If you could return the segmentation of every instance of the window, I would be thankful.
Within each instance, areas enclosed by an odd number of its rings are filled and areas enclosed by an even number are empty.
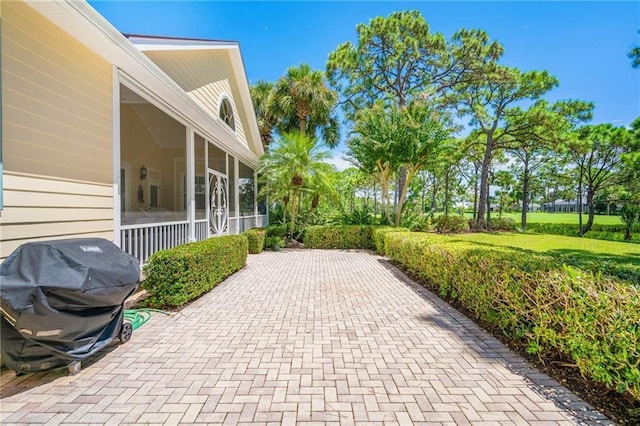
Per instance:
[[[228,98],[224,98],[221,103],[220,108],[219,115],[222,120],[235,132],[235,122],[233,110],[232,106]]]

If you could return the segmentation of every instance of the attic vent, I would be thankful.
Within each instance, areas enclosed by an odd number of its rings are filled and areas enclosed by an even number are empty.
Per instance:
[[[220,108],[219,115],[222,120],[235,132],[235,122],[233,110],[232,106],[228,98],[224,98],[221,103]]]

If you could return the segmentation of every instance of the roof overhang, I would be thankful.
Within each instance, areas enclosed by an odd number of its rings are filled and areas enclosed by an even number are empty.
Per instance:
[[[155,36],[126,34],[124,36],[137,48],[141,51],[158,51],[221,50],[227,51],[230,61],[232,72],[236,79],[238,86],[240,97],[240,104],[244,110],[247,121],[248,128],[246,133],[247,139],[254,151],[260,155],[264,154],[263,148],[254,108],[250,93],[248,81],[238,42],[234,41],[212,40]]]
[[[264,153],[250,95],[249,88],[238,44],[229,42],[227,46],[219,41],[214,48],[228,48],[233,69],[239,83],[242,105],[249,119],[247,138],[253,150],[241,143],[231,143],[219,123],[212,119],[208,112],[190,98],[179,85],[168,76],[104,18],[85,1],[67,0],[36,1],[26,0],[28,5],[61,28],[118,69],[119,73],[127,76],[127,80],[135,82],[137,87],[145,88],[143,95],[153,96],[161,108],[187,126],[191,126],[202,136],[217,143],[228,152],[255,167],[259,156]]]

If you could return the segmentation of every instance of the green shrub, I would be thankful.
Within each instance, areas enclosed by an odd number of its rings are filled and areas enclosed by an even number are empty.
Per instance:
[[[351,212],[347,213],[342,213],[332,219],[330,222],[333,225],[372,225],[375,223],[376,219],[370,212],[366,207],[361,209],[355,209]]]
[[[271,249],[276,247],[281,248],[285,247],[286,243],[284,238],[277,236],[271,236],[266,238],[266,248],[267,248]]]
[[[374,246],[377,253],[384,256],[386,252],[385,247],[385,237],[388,233],[395,232],[409,232],[409,229],[400,227],[395,227],[386,226],[382,227],[374,227],[372,230],[372,237]]]
[[[248,249],[249,253],[254,254],[260,253],[264,250],[265,246],[266,230],[263,228],[253,228],[244,232],[248,240]]]
[[[433,229],[433,225],[431,221],[431,217],[428,215],[423,213],[421,214],[408,214],[403,217],[401,225],[409,230],[417,232],[425,232]]]
[[[438,233],[453,233],[464,232],[469,230],[469,220],[465,216],[455,215],[440,215],[433,220],[433,224]]]
[[[635,243],[640,243],[640,227],[636,224],[631,228],[632,236],[631,240],[624,240],[626,227],[623,223],[619,225],[613,224],[594,224],[584,237],[612,241],[623,241]],[[527,232],[546,234],[572,236],[579,236],[578,228],[578,224],[546,223],[539,223],[533,222],[527,224]]]
[[[325,249],[374,249],[374,244],[372,238],[372,226],[342,225],[340,226],[315,226],[307,228],[304,238],[304,244],[306,248]]]
[[[386,233],[386,251],[393,260],[424,281],[443,297],[456,300],[485,322],[500,329],[509,338],[524,345],[530,353],[554,355],[560,353],[570,357],[583,375],[622,393],[627,392],[640,401],[640,290],[625,283],[594,273],[563,264],[561,259],[534,252],[503,247],[489,247],[469,242],[451,241],[443,242],[440,237],[428,234],[398,233]]]
[[[151,256],[144,268],[145,279],[141,286],[151,294],[145,301],[147,305],[155,308],[174,307],[179,307],[207,292],[227,277],[243,267],[246,263],[248,248],[248,243],[246,235],[230,235],[182,245],[166,250],[158,251]]]
[[[489,229],[497,231],[499,230],[504,231],[516,231],[516,225],[515,221],[511,218],[491,218],[489,222]]]
[[[281,225],[272,225],[266,228],[267,233],[267,237],[279,237],[284,239],[286,237],[287,233],[288,232],[286,227]]]

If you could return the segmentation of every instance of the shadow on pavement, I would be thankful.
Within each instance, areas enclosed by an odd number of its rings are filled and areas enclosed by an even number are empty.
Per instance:
[[[480,327],[472,320],[440,298],[428,289],[417,283],[396,267],[388,259],[378,259],[379,263],[385,267],[394,277],[407,286],[423,299],[431,303],[437,312],[437,315],[421,315],[416,317],[421,321],[445,330],[465,344],[465,349],[470,350],[485,361],[491,363],[499,363],[513,373],[523,377],[530,388],[576,418],[580,424],[614,424],[610,420],[556,381],[530,364],[523,358]],[[493,383],[493,378],[488,375],[482,378],[497,388],[501,387],[497,382]]]

